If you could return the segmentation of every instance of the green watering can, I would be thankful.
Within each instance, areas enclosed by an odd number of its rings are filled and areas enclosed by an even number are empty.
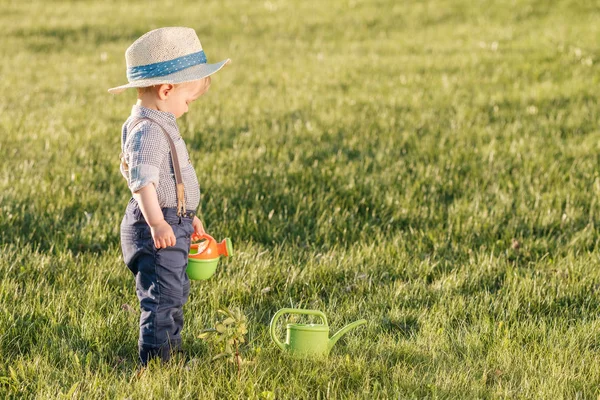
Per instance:
[[[296,356],[327,356],[336,342],[346,333],[350,330],[356,327],[368,323],[363,319],[359,320],[347,325],[329,339],[329,328],[326,317],[321,311],[312,310],[284,308],[276,312],[271,321],[270,326],[270,334],[272,339],[282,350],[287,351]],[[314,315],[320,317],[323,323],[321,324],[287,324],[287,337],[285,343],[280,342],[275,334],[276,322],[282,314],[299,314]]]

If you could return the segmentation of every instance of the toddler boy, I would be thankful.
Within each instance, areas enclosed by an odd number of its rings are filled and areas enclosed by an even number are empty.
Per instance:
[[[210,76],[229,63],[229,59],[213,64],[208,64],[197,35],[192,28],[170,27],[153,30],[140,37],[125,52],[128,84],[109,89],[110,93],[119,93],[128,88],[138,88],[138,99],[122,128],[121,157],[121,171],[132,193],[121,224],[121,243],[124,261],[135,277],[137,294],[141,310],[138,348],[140,360],[143,366],[154,356],[168,362],[173,352],[181,349],[181,331],[183,327],[183,306],[187,301],[190,286],[186,271],[191,234],[204,234],[203,225],[195,214],[200,200],[199,186],[194,168],[190,162],[186,146],[179,132],[176,120],[188,111],[189,105],[207,91],[211,83]]]

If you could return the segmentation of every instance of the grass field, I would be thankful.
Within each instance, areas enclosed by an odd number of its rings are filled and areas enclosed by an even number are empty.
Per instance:
[[[86,398],[90,399],[293,398],[505,398],[572,399],[595,398],[600,394],[599,128],[600,4],[593,0],[429,1],[374,0],[322,1],[44,1],[0,1],[0,76],[4,85],[0,109],[0,398]],[[133,278],[121,261],[118,226],[130,194],[119,172],[119,130],[136,98],[133,92],[111,97],[105,90],[126,82],[124,52],[129,44],[151,28],[176,25],[195,27],[210,62],[230,57],[234,63],[215,76],[211,89],[179,123],[197,171],[203,195],[200,213],[210,234],[232,238],[236,256],[224,262],[213,279],[192,284],[184,334],[185,356],[167,366],[154,366],[136,378],[138,312]],[[344,336],[326,361],[294,360],[274,346],[267,331],[271,316],[282,307],[316,308],[326,312],[333,332],[355,319],[366,318],[369,324]],[[214,350],[196,336],[213,323],[220,306],[240,306],[248,318],[249,334],[243,356],[252,362],[238,374],[235,366],[221,360],[210,362]]]

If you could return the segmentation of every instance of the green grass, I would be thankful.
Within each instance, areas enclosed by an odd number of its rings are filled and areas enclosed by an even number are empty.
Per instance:
[[[598,220],[600,216],[599,121],[600,5],[588,0],[495,2],[474,0],[434,1],[334,1],[73,2],[0,0],[0,75],[4,86],[0,107],[0,398],[368,398],[596,398],[600,393],[600,269]],[[215,76],[211,90],[179,123],[197,171],[203,195],[201,214],[208,231],[218,238],[232,237],[235,253],[210,281],[194,282],[185,312],[184,357],[166,366],[155,366],[136,378],[137,304],[133,279],[120,258],[119,224],[130,193],[118,170],[119,130],[135,99],[133,92],[111,97],[105,89],[125,83],[124,51],[131,42],[151,28],[177,25],[196,28],[210,62],[230,57],[234,63]],[[327,361],[293,360],[278,350],[268,335],[268,323],[276,310],[289,306],[320,309],[328,315],[333,332],[355,319],[366,318],[369,324],[350,333],[336,345]],[[248,317],[249,343],[243,354],[254,363],[243,368],[239,379],[234,365],[210,361],[213,351],[196,336],[213,323],[220,306],[240,306]]]

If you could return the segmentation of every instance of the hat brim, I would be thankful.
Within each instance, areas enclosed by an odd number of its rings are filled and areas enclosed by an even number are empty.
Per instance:
[[[229,58],[218,63],[212,64],[199,64],[185,69],[172,74],[148,79],[138,80],[128,83],[128,84],[108,89],[108,92],[112,94],[118,94],[129,88],[134,88],[147,87],[159,84],[178,84],[202,79],[215,73],[231,62]]]

